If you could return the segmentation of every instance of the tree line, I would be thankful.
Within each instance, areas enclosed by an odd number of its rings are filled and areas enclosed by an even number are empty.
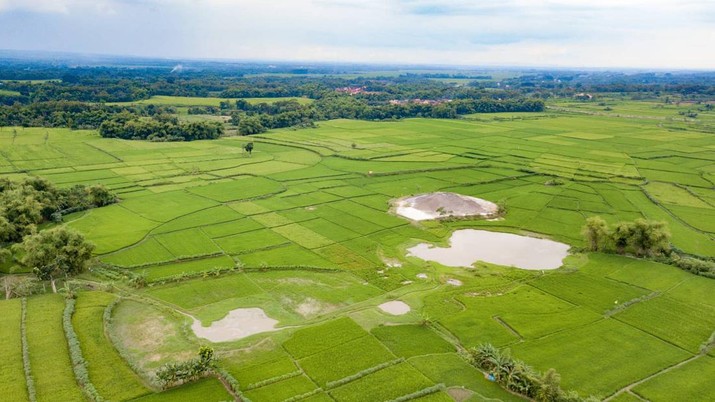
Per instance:
[[[168,141],[187,141],[211,139],[219,138],[224,132],[224,128],[221,123],[205,121],[189,122],[180,122],[177,118],[166,115],[158,115],[151,118],[137,119],[139,118],[128,119],[118,118],[104,121],[99,127],[99,134],[105,138],[115,138],[133,140]]]
[[[164,114],[175,113],[176,111],[173,107],[153,105],[142,105],[122,106],[108,105],[75,101],[48,101],[32,103],[27,105],[15,104],[11,106],[0,106],[0,126],[45,127],[58,127],[74,129],[96,129],[105,121],[112,118],[121,118],[125,119]]]

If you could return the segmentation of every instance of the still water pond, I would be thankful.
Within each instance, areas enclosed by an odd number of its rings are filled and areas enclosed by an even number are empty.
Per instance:
[[[478,261],[531,270],[554,269],[559,268],[562,264],[563,260],[568,254],[569,245],[549,240],[506,233],[469,229],[455,231],[450,238],[450,247],[435,247],[424,242],[408,249],[408,255],[430,261],[434,261],[446,266],[459,267],[468,267]]]

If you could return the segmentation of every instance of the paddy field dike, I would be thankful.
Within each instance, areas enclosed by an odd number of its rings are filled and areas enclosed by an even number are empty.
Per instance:
[[[544,113],[479,115],[457,120],[411,119],[387,122],[336,120],[321,122],[316,129],[278,130],[249,137],[229,137],[208,141],[158,143],[101,138],[96,131],[10,127],[0,129],[0,175],[14,179],[36,174],[60,186],[101,183],[120,196],[120,203],[64,216],[64,223],[95,243],[98,268],[78,278],[97,290],[80,292],[71,307],[60,294],[0,302],[1,400],[29,400],[25,360],[29,362],[36,400],[83,400],[83,391],[73,371],[72,354],[81,351],[89,381],[103,399],[115,401],[220,401],[235,398],[218,379],[212,377],[160,393],[151,379],[161,365],[191,359],[202,344],[215,348],[219,366],[238,382],[241,395],[253,401],[493,400],[510,401],[521,399],[487,379],[461,356],[465,349],[485,343],[510,350],[512,356],[543,372],[555,367],[564,389],[615,401],[705,400],[715,394],[715,281],[663,264],[624,256],[585,252],[581,229],[588,217],[599,215],[610,223],[644,218],[667,222],[674,247],[684,253],[715,258],[715,135],[695,126],[664,121],[646,105],[628,105],[628,115],[575,113],[569,104]],[[559,269],[522,269],[478,261],[470,266],[452,267],[410,255],[407,250],[421,243],[447,248],[454,232],[465,229],[502,232],[552,240],[572,247]],[[394,200],[439,191],[491,201],[504,209],[498,219],[470,218],[411,220],[389,211]],[[140,278],[148,284],[140,289],[129,286],[125,278]],[[74,346],[68,345],[67,325],[77,334]],[[243,150],[248,140],[255,144],[251,155]]]

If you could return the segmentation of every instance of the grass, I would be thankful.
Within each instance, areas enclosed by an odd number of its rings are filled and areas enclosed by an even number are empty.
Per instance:
[[[218,302],[226,299],[250,296],[261,292],[261,289],[254,284],[243,274],[233,274],[222,277],[213,279],[204,278],[191,280],[178,284],[170,284],[151,288],[146,291],[148,295],[175,305],[185,309],[190,309]]]
[[[21,304],[19,299],[7,301],[0,301],[0,331],[3,335],[0,338],[0,352],[4,357],[4,361],[0,368],[0,394],[9,399],[18,400],[25,400],[28,398],[24,373],[20,332],[21,310]]]
[[[134,402],[191,402],[199,400],[209,402],[231,401],[232,397],[226,390],[223,385],[218,379],[213,378],[209,378],[183,385],[179,387],[158,393],[148,395],[132,400]]]
[[[299,365],[311,379],[324,388],[328,382],[336,381],[377,365],[394,359],[394,355],[372,336],[363,336],[299,360]]]
[[[342,402],[371,400],[375,401],[379,400],[384,401],[393,399],[416,392],[434,385],[435,384],[407,363],[400,363],[383,369],[340,387],[330,391],[330,395],[336,400]]]
[[[610,113],[593,103],[549,101],[582,113],[478,115],[462,120],[411,119],[395,122],[333,120],[305,130],[282,129],[251,137],[256,149],[250,157],[241,149],[248,140],[242,137],[180,143],[157,143],[99,138],[97,131],[44,128],[1,128],[0,133],[0,176],[42,175],[61,186],[102,183],[120,193],[120,204],[69,215],[64,220],[96,244],[99,260],[145,273],[151,286],[137,292],[192,314],[207,325],[237,307],[261,307],[282,326],[296,326],[216,347],[218,353],[243,386],[292,372],[306,363],[308,375],[324,383],[335,378],[322,367],[335,361],[341,375],[352,375],[375,362],[405,357],[434,383],[468,387],[485,398],[505,399],[456,372],[465,368],[442,340],[414,325],[423,315],[452,333],[466,348],[484,342],[512,348],[515,356],[542,370],[554,366],[563,374],[565,387],[606,396],[628,382],[638,380],[696,352],[712,327],[713,282],[670,266],[618,256],[594,254],[572,256],[563,270],[542,274],[481,265],[474,271],[447,268],[404,256],[404,247],[421,242],[441,243],[457,228],[485,228],[513,233],[534,232],[579,247],[584,245],[580,232],[587,216],[600,215],[610,223],[642,217],[668,222],[674,247],[699,255],[715,257],[714,143],[707,131],[711,113],[699,113],[697,131],[690,124],[667,119],[685,107],[609,98]],[[451,191],[504,203],[507,213],[502,221],[410,222],[387,213],[390,198],[436,190]],[[196,350],[175,340],[155,348],[162,357],[151,363],[151,348],[130,335],[161,323],[174,332],[175,317],[123,302],[117,308],[117,326],[136,347],[133,359],[146,368]],[[378,313],[373,306],[396,297],[408,301],[414,312],[399,318]],[[182,115],[190,105],[218,105],[221,99],[154,98],[148,102],[176,105]],[[94,316],[81,336],[88,338],[104,330]],[[371,354],[355,357],[346,346],[365,342]],[[213,277],[206,271],[239,266],[247,270]],[[163,284],[170,277],[186,273],[206,277]],[[431,363],[456,377],[452,382],[427,368]],[[461,279],[463,287],[444,286],[447,278]],[[402,268],[386,268],[386,259],[401,262]],[[305,267],[322,267],[336,272],[317,272]],[[317,400],[328,397],[323,391],[311,397]],[[624,303],[650,297],[623,309]],[[271,348],[256,347],[261,342],[270,342]],[[417,279],[417,273],[427,273],[427,280]],[[257,351],[245,355],[238,347]],[[557,178],[562,185],[546,185]]]
[[[348,318],[342,318],[324,324],[299,330],[294,333],[290,339],[283,343],[283,347],[296,359],[307,357],[328,349],[367,335],[367,333],[352,320]]]
[[[715,374],[715,357],[704,356],[654,378],[634,388],[634,392],[639,395],[650,400],[709,400],[715,392],[715,384],[711,380]]]
[[[693,353],[698,353],[701,345],[707,343],[715,327],[715,308],[704,305],[696,306],[678,301],[666,296],[661,296],[634,305],[614,317],[646,331],[685,349]]]
[[[428,327],[424,326],[408,325],[401,325],[399,326],[384,326],[375,328],[370,332],[376,337],[398,357],[410,358],[415,356],[454,352],[454,347],[449,343],[438,335]]]
[[[579,390],[581,393],[605,396],[611,392],[687,358],[690,354],[655,337],[639,330],[611,319],[606,319],[593,324],[567,331],[563,331],[534,341],[513,346],[512,351],[514,356],[531,364],[541,372],[553,367],[561,374],[563,388]],[[552,359],[554,355],[560,356],[557,360]]]
[[[72,368],[67,344],[62,324],[62,318],[65,302],[63,296],[51,294],[32,298],[27,301],[27,316],[26,320],[27,332],[27,340],[30,353],[30,363],[38,401],[67,400],[83,400],[83,394],[76,381]]]
[[[193,357],[199,347],[195,338],[189,336],[181,327],[189,320],[184,316],[180,316],[171,310],[132,300],[125,299],[118,303],[114,308],[112,315],[112,323],[107,329],[107,333],[111,334],[116,346],[124,352],[123,356],[133,363],[134,367],[145,376],[151,376],[154,370],[166,363],[179,361]]]
[[[521,401],[523,399],[505,391],[500,386],[493,382],[488,381],[481,372],[469,364],[463,359],[457,355],[452,353],[445,354],[415,357],[409,360],[410,364],[435,383],[442,383],[449,387],[464,387],[475,393],[478,400],[484,400],[491,399],[505,401]]]
[[[312,391],[317,388],[317,385],[304,375],[300,375],[245,392],[246,397],[254,401],[280,402],[292,397],[305,394]]]
[[[77,300],[76,309],[72,319],[72,323],[80,342],[83,356],[87,362],[90,379],[100,394],[105,398],[112,400],[124,400],[136,398],[145,395],[150,392],[138,377],[121,357],[105,334],[104,329],[103,317],[106,306],[114,300],[116,296],[107,293],[97,292],[86,292],[80,294]]]

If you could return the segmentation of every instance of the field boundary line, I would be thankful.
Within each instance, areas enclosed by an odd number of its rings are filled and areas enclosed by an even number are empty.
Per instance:
[[[396,359],[381,363],[358,372],[340,379],[333,381],[327,382],[325,386],[326,389],[334,389],[355,381],[382,370],[395,365],[405,362],[404,358],[401,357]],[[384,344],[378,340],[383,346]]]
[[[292,372],[262,380],[255,383],[248,384],[244,389],[244,391],[248,391],[270,385],[279,382],[292,378],[303,375],[304,371],[301,369]]]
[[[27,301],[24,296],[21,300],[21,343],[23,363],[26,384],[26,388],[28,393],[28,399],[32,402],[37,402],[36,391],[30,363],[29,348],[27,337],[27,327],[26,323],[27,309]]]
[[[510,332],[517,337],[522,341],[524,340],[523,336],[515,329],[505,321],[504,321],[500,316],[496,315],[491,317],[499,324],[504,327]]]
[[[706,355],[702,353],[696,355],[662,369],[650,375],[632,383],[618,390],[604,399],[603,402],[607,402],[611,401],[616,397],[623,393],[628,392],[633,393],[641,399],[644,399],[631,390],[634,388],[656,377],[671,371],[675,369],[683,366]]]

